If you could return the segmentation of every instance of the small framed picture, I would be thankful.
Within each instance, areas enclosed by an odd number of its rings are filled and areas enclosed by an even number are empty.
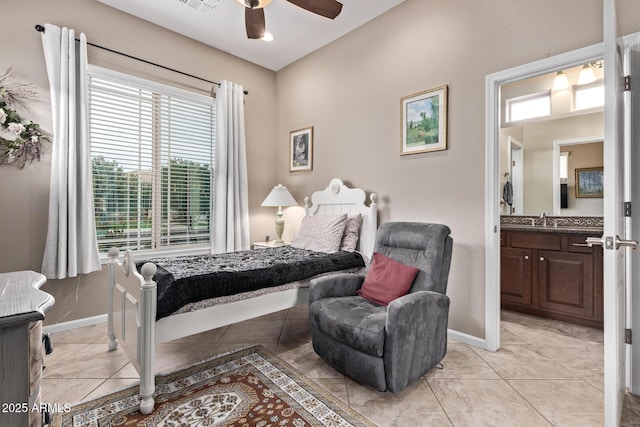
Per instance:
[[[593,167],[591,168],[584,168],[576,169],[575,184],[576,198],[603,198],[603,188],[604,180],[603,167]]]
[[[311,171],[313,168],[313,127],[309,127],[290,132],[289,168],[290,172],[305,171]]]
[[[405,155],[435,151],[447,150],[447,95],[448,87],[444,85],[429,90],[406,96],[401,98],[401,155]]]

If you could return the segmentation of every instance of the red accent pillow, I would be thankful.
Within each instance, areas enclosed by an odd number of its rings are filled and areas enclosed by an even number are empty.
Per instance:
[[[417,268],[403,264],[388,257],[382,254],[375,252],[373,255],[373,262],[366,276],[362,287],[358,292],[359,295],[368,300],[378,304],[387,305],[392,301],[397,298],[407,294],[419,270]]]

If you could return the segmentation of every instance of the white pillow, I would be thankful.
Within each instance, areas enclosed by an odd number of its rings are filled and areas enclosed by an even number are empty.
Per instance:
[[[344,232],[341,243],[340,250],[345,251],[351,252],[355,251],[359,237],[361,224],[362,224],[362,215],[358,213],[359,214],[354,214],[348,215]]]
[[[327,216],[323,215],[311,216],[305,216],[302,221],[300,229],[298,233],[294,238],[291,244],[294,247],[320,252],[331,253],[337,252],[340,248],[347,220],[347,214],[336,216]]]

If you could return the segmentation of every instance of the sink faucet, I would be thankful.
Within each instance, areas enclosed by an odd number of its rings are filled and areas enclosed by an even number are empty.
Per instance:
[[[542,212],[540,216],[540,217],[542,220],[542,226],[546,227],[547,225],[547,214],[546,212]]]

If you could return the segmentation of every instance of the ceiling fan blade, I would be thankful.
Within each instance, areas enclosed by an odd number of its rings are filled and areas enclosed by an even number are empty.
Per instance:
[[[265,20],[264,9],[262,8],[257,9],[245,8],[245,20],[247,36],[250,39],[259,39],[263,37],[265,32]]]
[[[343,4],[335,0],[286,0],[295,5],[313,13],[332,19],[336,18],[340,14]]]

